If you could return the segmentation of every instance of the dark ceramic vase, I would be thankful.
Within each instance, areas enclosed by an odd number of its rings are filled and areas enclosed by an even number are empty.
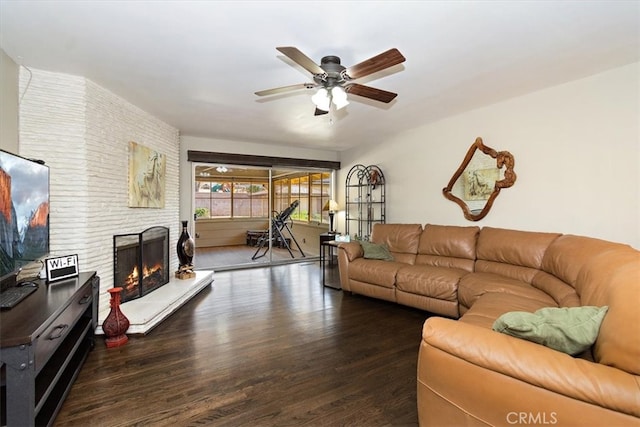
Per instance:
[[[182,232],[179,239],[177,243],[177,253],[179,261],[181,267],[185,266],[191,267],[194,254],[195,246],[194,241],[189,234],[187,229],[188,221],[182,221]]]
[[[111,310],[103,323],[102,328],[106,337],[105,341],[107,348],[123,346],[128,341],[128,337],[125,334],[130,325],[130,323],[126,316],[123,314],[120,308],[121,295],[122,287],[115,287],[107,291],[111,294],[110,304]]]

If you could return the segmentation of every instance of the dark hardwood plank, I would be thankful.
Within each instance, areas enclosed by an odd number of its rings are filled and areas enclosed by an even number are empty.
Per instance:
[[[422,325],[428,314],[419,310],[321,287],[318,263],[298,263],[289,265],[214,273],[214,287],[205,290],[144,337],[132,337],[124,347],[107,349],[101,337],[77,379],[54,425],[130,426],[163,425],[188,426],[356,426],[417,425],[416,392],[416,363]]]

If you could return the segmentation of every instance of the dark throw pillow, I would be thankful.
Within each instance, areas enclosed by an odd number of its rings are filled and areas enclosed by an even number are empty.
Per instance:
[[[363,249],[365,259],[374,259],[392,261],[393,257],[386,246],[365,241],[360,241],[360,244]]]
[[[576,355],[590,348],[596,341],[602,321],[609,307],[581,306],[583,307],[559,308],[543,308],[533,313],[523,312],[508,312],[499,317],[493,324],[493,330],[540,344],[571,355]]]

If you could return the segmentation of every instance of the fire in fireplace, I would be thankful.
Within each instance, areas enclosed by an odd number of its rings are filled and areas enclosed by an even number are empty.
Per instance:
[[[118,235],[114,235],[114,287],[123,287],[121,301],[124,302],[141,297],[169,282],[169,229],[165,227],[152,227],[140,233]]]

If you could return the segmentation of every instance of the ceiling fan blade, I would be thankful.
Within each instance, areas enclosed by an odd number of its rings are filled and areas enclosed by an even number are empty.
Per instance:
[[[314,116],[316,116],[328,114],[328,111],[321,110],[317,108],[316,107],[314,114]]]
[[[271,95],[301,89],[311,89],[317,86],[315,84],[307,83],[301,83],[303,84],[298,84],[286,86],[255,92],[255,95],[260,96]]]
[[[382,102],[387,103],[391,102],[398,94],[367,86],[355,83],[353,83],[348,85],[344,88],[346,92],[352,94],[372,99],[378,101]]]
[[[295,47],[277,47],[276,49],[307,70],[313,74],[322,74],[326,72],[323,69],[311,59]]]
[[[387,51],[346,69],[346,73],[351,79],[355,79],[363,77],[385,69],[403,62],[407,59],[395,48],[392,48]]]

